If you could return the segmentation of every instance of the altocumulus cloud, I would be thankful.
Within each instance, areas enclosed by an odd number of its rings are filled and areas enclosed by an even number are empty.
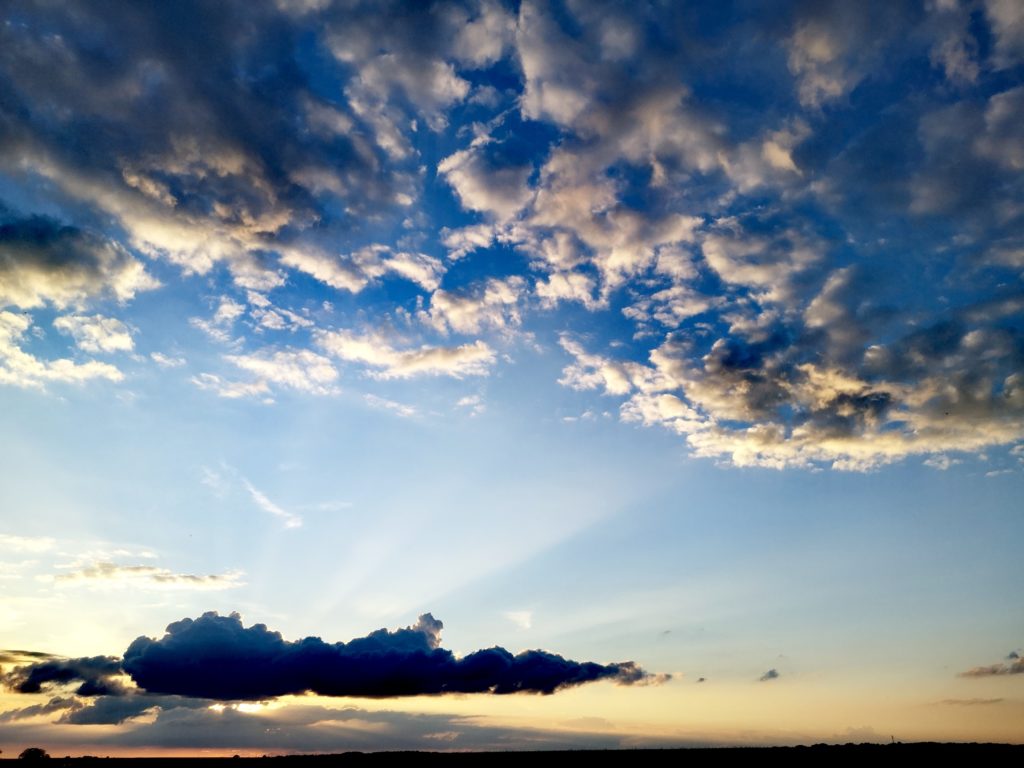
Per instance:
[[[239,614],[224,616],[209,611],[196,619],[187,618],[169,625],[163,638],[138,637],[125,652],[123,658],[49,659],[15,668],[1,678],[6,686],[21,693],[34,693],[75,682],[78,696],[159,694],[220,701],[261,700],[291,694],[312,693],[327,696],[393,697],[451,693],[482,693],[505,694],[523,692],[546,694],[603,679],[626,685],[667,681],[668,676],[649,674],[632,661],[608,664],[572,661],[546,651],[530,650],[515,654],[501,647],[480,650],[460,658],[440,646],[442,623],[427,613],[410,627],[390,631],[383,628],[347,642],[327,643],[314,636],[291,642],[262,624],[245,627]],[[126,690],[119,681],[126,674],[139,690]]]

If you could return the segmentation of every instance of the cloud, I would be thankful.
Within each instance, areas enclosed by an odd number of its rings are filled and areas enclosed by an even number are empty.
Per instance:
[[[1000,704],[1005,700],[1002,698],[979,698],[957,699],[945,699],[938,702],[939,704],[949,706],[988,706]]]
[[[39,693],[54,685],[78,684],[75,695],[88,697],[97,696],[119,695],[123,693],[123,687],[115,678],[121,674],[121,661],[115,657],[97,656],[88,658],[68,659],[55,658],[16,668],[0,676],[0,683],[18,693],[27,694]]]
[[[939,454],[925,459],[924,465],[940,471],[947,471],[950,467],[963,463],[958,459],[952,458],[944,454]]]
[[[123,565],[101,559],[71,571],[48,578],[58,586],[65,585],[70,586],[85,585],[99,587],[169,590],[215,591],[234,588],[244,584],[241,571],[229,571],[219,574],[199,575],[173,572],[165,568],[147,565]]]
[[[370,375],[383,379],[408,378],[420,375],[445,375],[455,377],[487,375],[495,359],[493,350],[481,340],[452,347],[437,347],[425,345],[418,348],[396,349],[388,338],[380,332],[361,334],[345,330],[333,331],[316,331],[315,338],[317,345],[333,356],[345,361],[361,363],[375,370]]]
[[[1021,659],[1016,652],[1012,652],[1007,657],[1005,662],[983,666],[974,667],[958,674],[959,677],[970,678],[996,677],[1013,675],[1024,674],[1024,659]]]
[[[130,352],[135,348],[130,328],[120,320],[99,315],[91,316],[69,315],[59,317],[54,320],[54,328],[73,337],[77,346],[84,351],[94,353]]]
[[[157,288],[161,284],[147,272],[144,266],[117,242],[43,216],[33,216],[5,220],[4,209],[0,205],[0,307],[13,306],[22,309],[34,309],[50,303],[59,308],[84,306],[87,301],[109,295],[123,302],[134,298],[137,293]]]
[[[243,478],[242,482],[254,503],[263,510],[268,513],[282,519],[286,528],[296,528],[301,527],[303,521],[301,517],[285,510],[273,502],[261,491],[252,485],[248,480]]]
[[[151,717],[128,721],[127,727],[89,734],[93,750],[111,747],[145,748],[216,749],[255,753],[337,753],[345,751],[418,750],[515,751],[525,749],[599,749],[680,746],[679,739],[647,738],[610,729],[598,717],[563,723],[556,729],[517,727],[493,723],[484,718],[444,713],[414,713],[354,707],[329,707],[298,702],[282,708],[266,708],[247,703],[210,706],[210,701],[166,696],[140,695],[92,700],[90,706],[68,708],[56,727],[20,722],[0,731],[5,741],[30,738],[52,747],[80,744],[82,734],[61,724],[123,723],[122,712],[134,717],[149,712]]]
[[[187,364],[187,360],[183,357],[174,357],[158,352],[153,352],[150,356],[153,361],[159,366],[164,369],[181,367]]]
[[[282,263],[305,273],[330,286],[357,293],[373,282],[388,275],[397,275],[429,291],[437,288],[445,271],[444,267],[438,259],[423,253],[400,251],[396,252],[386,245],[374,244],[359,249],[346,256],[333,256],[316,247],[282,247]]]
[[[265,380],[243,382],[226,380],[218,375],[204,372],[192,377],[191,382],[200,389],[212,391],[224,398],[235,399],[249,397],[258,397],[263,398],[265,402],[273,402],[270,388]]]
[[[435,93],[431,113],[436,116],[458,96],[458,88],[442,99],[444,83],[462,83],[446,62],[430,60],[430,89],[420,89],[422,68],[387,67],[392,57],[370,55],[324,66],[349,82],[351,99],[323,98],[291,56],[298,39],[314,33],[323,45],[349,33],[357,39],[368,32],[352,19],[305,18],[269,3],[245,11],[233,2],[214,8],[139,8],[113,19],[98,7],[86,6],[73,19],[41,6],[23,9],[22,23],[0,30],[7,120],[0,167],[12,174],[46,180],[62,198],[86,205],[120,224],[133,248],[175,264],[188,273],[208,274],[215,265],[226,265],[237,285],[262,291],[283,283],[284,276],[268,255],[276,243],[312,226],[352,226],[369,210],[379,216],[416,192],[412,174],[379,150],[382,119],[397,115],[385,105],[367,103],[392,92],[382,82],[407,72],[411,94]],[[199,22],[208,34],[198,41],[183,20]],[[93,57],[94,44],[114,54],[102,63]],[[237,77],[211,77],[209,73],[229,71]],[[51,104],[62,104],[59,117],[48,110]]]
[[[382,697],[448,693],[549,693],[603,678],[627,685],[650,680],[650,676],[632,662],[604,665],[588,662],[578,663],[544,651],[526,651],[516,655],[497,647],[458,658],[440,647],[441,623],[426,613],[413,626],[393,631],[379,630],[346,643],[328,644],[316,637],[290,642],[260,624],[245,628],[238,613],[223,617],[211,612],[196,619],[186,619],[169,625],[163,639],[137,638],[124,653],[123,669],[139,687],[149,692],[226,700],[262,699],[307,691],[328,696],[357,696]]]
[[[520,325],[521,320],[519,305],[526,288],[526,282],[522,277],[515,276],[504,279],[492,278],[480,285],[458,292],[441,289],[434,292],[431,297],[429,309],[422,314],[423,319],[441,332],[453,331],[465,334],[478,332],[486,327],[497,329]]]
[[[46,703],[0,712],[0,723],[5,723],[53,714],[59,712],[73,711],[83,707],[77,698],[70,697],[53,697]]]
[[[401,417],[409,418],[417,415],[418,411],[414,406],[379,397],[372,394],[365,394],[364,399],[367,404],[374,409],[390,411]]]
[[[226,355],[226,360],[255,378],[250,384],[252,394],[262,394],[269,390],[271,385],[316,395],[327,395],[336,394],[338,390],[334,383],[339,375],[330,360],[307,349],[265,349],[248,355]]]
[[[1011,0],[985,0],[984,7],[995,37],[996,44],[993,60],[998,68],[1009,68],[1019,63],[1024,57],[1024,14],[1019,5]]]
[[[534,195],[527,182],[534,168],[528,163],[517,163],[502,152],[502,145],[489,140],[478,140],[468,149],[459,151],[441,161],[438,166],[438,173],[444,176],[455,192],[465,209],[492,214],[499,221],[509,219],[521,211]]]
[[[991,311],[964,307],[949,320],[864,349],[858,329],[842,301],[832,310],[816,309],[824,350],[812,361],[817,345],[813,336],[794,346],[792,317],[765,313],[749,320],[737,313],[730,331],[701,349],[701,339],[670,336],[649,354],[650,364],[618,361],[586,350],[578,341],[562,341],[573,360],[564,370],[561,383],[577,389],[600,389],[609,395],[629,395],[620,412],[624,420],[661,425],[683,435],[695,456],[725,457],[735,465],[774,467],[829,465],[836,469],[863,470],[913,455],[980,451],[986,446],[1017,442],[1024,431],[1024,401],[1020,372],[1024,357],[1017,332],[996,327]],[[847,351],[860,346],[860,355]]]
[[[770,669],[761,676],[760,675],[759,681],[762,682],[770,681],[776,679],[781,676],[775,668]]]
[[[113,365],[92,360],[82,363],[65,358],[43,360],[24,350],[21,346],[27,331],[33,326],[28,315],[16,314],[5,310],[0,312],[0,383],[25,388],[43,389],[47,383],[67,383],[78,384],[97,379],[118,382],[124,379],[123,373]]]

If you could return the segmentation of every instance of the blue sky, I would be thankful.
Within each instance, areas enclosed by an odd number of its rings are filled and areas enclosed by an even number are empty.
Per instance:
[[[182,3],[124,8],[115,18],[100,5],[7,4],[0,31],[0,536],[4,646],[53,656],[4,655],[0,745],[13,750],[29,738],[83,752],[229,751],[728,743],[907,738],[1022,741],[1020,501],[1024,468],[1024,14],[1014,1],[914,3]],[[137,636],[178,647],[164,626],[211,611],[220,618],[195,624],[197,652],[220,630],[254,666],[304,637],[340,644],[386,626],[388,653],[423,652],[446,670],[449,695],[366,697],[325,694],[300,674],[255,702],[155,688],[121,656]],[[492,647],[544,650],[575,661],[554,695],[466,693],[458,660]],[[114,658],[101,696],[82,693],[98,655]],[[65,678],[25,687],[32,664],[60,664]],[[444,622],[443,648],[420,618],[429,612]],[[264,646],[254,622],[281,633],[286,645]]]

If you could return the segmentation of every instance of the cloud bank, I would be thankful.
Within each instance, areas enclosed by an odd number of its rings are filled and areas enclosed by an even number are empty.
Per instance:
[[[279,397],[336,397],[350,371],[380,387],[411,378],[473,379],[562,341],[563,386],[616,400],[621,421],[674,431],[692,455],[738,466],[867,470],[916,456],[937,469],[1024,441],[1024,197],[1020,18],[1007,3],[800,3],[730,6],[726,24],[711,5],[448,1],[432,2],[145,4],[112,17],[102,3],[82,2],[71,16],[43,3],[17,3],[0,36],[0,384],[30,388],[131,383],[137,364],[88,358],[142,349],[159,366],[180,358],[184,381],[220,398],[276,403]],[[147,348],[144,304],[159,290],[195,303],[198,290],[214,293],[212,316],[189,316],[216,353],[199,348],[174,357]],[[54,330],[69,351],[35,349]]]

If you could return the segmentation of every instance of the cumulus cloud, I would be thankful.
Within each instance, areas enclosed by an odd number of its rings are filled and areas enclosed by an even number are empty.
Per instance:
[[[24,339],[32,324],[29,316],[0,310],[0,383],[31,389],[44,389],[47,383],[65,383],[80,384],[91,380],[100,379],[115,382],[121,381],[125,378],[121,370],[110,364],[93,360],[81,363],[65,358],[46,360],[40,359],[23,348]]]
[[[489,213],[499,220],[507,219],[515,215],[529,202],[533,193],[527,183],[533,169],[529,164],[513,164],[494,149],[495,142],[476,142],[468,149],[459,151],[444,159],[438,166],[438,173],[444,175],[464,207],[470,210]]]
[[[463,291],[448,291],[441,289],[432,293],[429,309],[422,314],[424,320],[441,332],[452,331],[465,334],[478,332],[487,327],[499,329],[518,325],[521,321],[519,304],[526,289],[526,281],[518,275],[503,279],[491,278],[484,283]]]
[[[176,274],[203,275],[214,305],[191,324],[228,348],[227,369],[194,372],[192,383],[226,398],[322,395],[337,392],[339,361],[364,368],[370,379],[486,375],[497,359],[492,339],[526,324],[530,312],[570,333],[563,384],[620,398],[623,420],[673,429],[693,454],[747,466],[867,469],[915,454],[931,464],[1024,438],[1019,276],[1024,250],[1024,135],[1019,127],[1024,91],[1012,75],[1020,56],[1021,16],[1014,3],[787,4],[773,12],[747,7],[733,25],[701,24],[705,10],[670,4],[638,11],[617,3],[570,3],[556,12],[544,3],[447,0],[433,4],[221,3],[212,8],[141,7],[114,17],[88,2],[72,17],[39,4],[0,31],[0,93],[6,106],[0,165],[17,201],[42,199],[57,218],[0,211],[0,382],[39,390],[56,381],[122,380],[125,372],[87,355],[128,350],[144,325],[98,302],[127,302]],[[53,327],[77,342],[73,354],[42,350],[45,320],[20,313],[38,310],[60,314]],[[186,14],[207,31],[198,42],[179,22]],[[441,343],[420,333],[473,335],[463,343]],[[306,44],[325,54],[312,63],[295,58]],[[289,347],[251,344],[287,332]],[[625,316],[592,324],[581,311]],[[588,338],[571,333],[591,325],[600,330]]]
[[[158,640],[140,637],[126,650],[122,667],[138,686],[152,692],[221,699],[258,699],[308,691],[322,695],[383,697],[444,693],[546,693],[600,679],[629,684],[645,680],[648,675],[631,662],[607,665],[574,662],[544,651],[528,651],[515,655],[501,648],[478,651],[460,659],[440,646],[441,623],[426,613],[413,626],[393,631],[380,630],[346,643],[328,644],[316,637],[290,642],[259,624],[245,629],[237,613],[225,618],[210,612],[195,620],[187,619],[169,625],[166,636]]]
[[[56,318],[53,324],[56,329],[71,336],[78,347],[84,351],[94,353],[108,353],[122,351],[129,352],[134,349],[134,342],[130,328],[120,320],[99,315],[91,316],[69,315]]]

